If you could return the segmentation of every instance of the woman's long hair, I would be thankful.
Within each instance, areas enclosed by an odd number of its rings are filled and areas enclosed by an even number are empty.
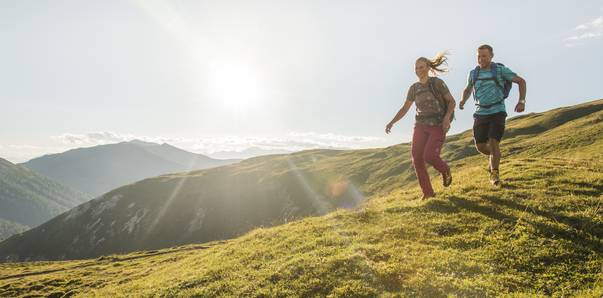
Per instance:
[[[439,52],[433,59],[429,59],[425,57],[420,57],[418,60],[426,62],[426,63],[429,68],[431,73],[435,75],[444,73],[448,72],[447,61],[448,60],[447,55],[449,54],[447,50],[443,52]],[[444,65],[447,67],[442,67],[440,66]]]

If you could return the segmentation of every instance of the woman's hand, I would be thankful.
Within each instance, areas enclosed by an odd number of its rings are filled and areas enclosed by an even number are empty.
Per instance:
[[[442,122],[442,126],[444,134],[447,134],[448,130],[449,131],[451,124],[450,126],[450,121],[449,117],[444,117]]]
[[[389,134],[391,131],[391,129],[393,125],[391,122],[386,125],[386,129],[385,130],[386,134]]]

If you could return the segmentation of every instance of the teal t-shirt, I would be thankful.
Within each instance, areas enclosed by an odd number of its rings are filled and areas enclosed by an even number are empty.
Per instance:
[[[488,105],[494,103],[502,99],[504,96],[503,90],[492,80],[478,80],[475,82],[476,86],[474,96],[478,98],[481,105]],[[481,107],[477,104],[475,115],[488,115],[506,111],[504,101],[500,103],[488,108]],[[497,74],[500,85],[503,86],[504,84],[503,80],[511,80],[517,76],[512,70],[505,66],[497,65]],[[490,69],[481,69],[479,73],[478,79],[483,78],[492,78],[492,73]],[[467,81],[467,88],[473,88],[472,79],[470,71]]]

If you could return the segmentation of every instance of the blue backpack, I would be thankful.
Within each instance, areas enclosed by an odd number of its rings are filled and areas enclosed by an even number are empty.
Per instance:
[[[501,103],[508,97],[510,92],[512,88],[512,81],[502,78],[502,85],[498,77],[498,72],[497,70],[498,66],[505,66],[501,63],[491,63],[491,69],[492,77],[488,78],[479,78],[480,66],[478,65],[475,69],[471,71],[470,75],[473,88],[473,95],[476,105],[486,109]],[[477,88],[475,83],[479,80],[493,80],[496,84],[503,92],[503,98],[500,100],[491,104],[485,105],[481,105],[477,96],[476,98]]]

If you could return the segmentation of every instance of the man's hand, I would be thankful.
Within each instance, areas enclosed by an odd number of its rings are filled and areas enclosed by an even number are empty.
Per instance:
[[[465,102],[463,101],[462,100],[459,104],[459,109],[462,110],[464,109]]]
[[[386,129],[385,130],[386,134],[389,134],[391,131],[391,129],[393,125],[391,122],[386,125]]]
[[[521,113],[522,112],[525,110],[525,104],[523,103],[518,103],[515,107],[515,112]]]

